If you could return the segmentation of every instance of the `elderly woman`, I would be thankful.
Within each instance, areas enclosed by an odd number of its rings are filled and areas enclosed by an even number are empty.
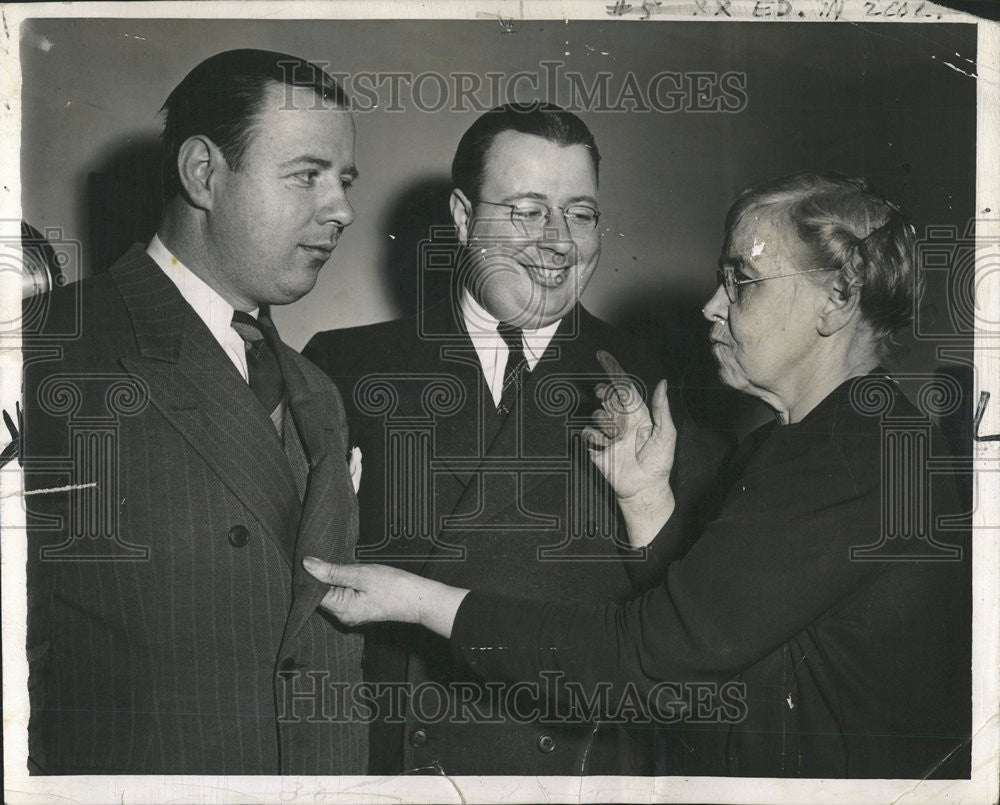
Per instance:
[[[908,324],[922,286],[914,264],[914,233],[894,206],[856,179],[808,174],[780,179],[743,194],[729,211],[716,291],[704,309],[722,381],[767,403],[777,420],[751,433],[735,457],[719,515],[694,542],[670,530],[673,435],[663,382],[652,395],[651,416],[610,356],[602,357],[612,381],[597,390],[604,404],[591,430],[592,458],[613,485],[634,546],[647,544],[657,582],[633,602],[587,607],[531,602],[453,588],[380,566],[333,566],[307,558],[306,568],[331,587],[323,605],[348,625],[377,620],[415,621],[450,639],[455,655],[487,679],[537,680],[542,672],[557,672],[591,696],[608,685],[648,715],[676,723],[665,712],[684,715],[659,744],[658,760],[661,773],[756,776],[883,777],[967,776],[970,723],[969,546],[948,552],[935,515],[959,510],[950,477],[923,483],[931,514],[921,556],[917,538],[883,540],[883,507],[900,504],[884,452],[883,423],[907,421],[931,438],[930,455],[945,453],[943,441],[880,368],[893,332]],[[902,507],[916,518],[926,501],[918,494]]]

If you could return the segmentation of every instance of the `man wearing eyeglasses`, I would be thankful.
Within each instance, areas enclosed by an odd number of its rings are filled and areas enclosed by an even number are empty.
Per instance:
[[[451,297],[410,319],[315,335],[304,352],[344,390],[352,436],[364,453],[359,559],[391,564],[452,584],[548,600],[598,604],[627,598],[649,577],[654,561],[630,547],[608,484],[592,468],[579,435],[599,403],[592,388],[604,375],[595,353],[613,352],[650,390],[663,371],[642,344],[589,314],[578,302],[600,261],[598,146],[581,118],[550,104],[505,105],[480,117],[461,138],[453,163],[450,207],[460,246]],[[452,775],[651,774],[653,728],[648,724],[591,725],[577,704],[533,687],[485,687],[453,662],[446,643],[399,625],[387,625],[368,633],[364,671],[372,689],[371,774],[419,771]],[[721,439],[694,429],[679,415],[677,508],[691,522],[699,517],[726,447]]]

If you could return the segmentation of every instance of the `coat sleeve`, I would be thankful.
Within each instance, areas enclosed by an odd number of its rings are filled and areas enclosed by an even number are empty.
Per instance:
[[[629,683],[647,694],[656,683],[725,680],[767,655],[888,566],[884,563],[849,562],[849,546],[869,544],[879,526],[880,494],[877,462],[849,461],[840,451],[818,448],[812,453],[772,464],[731,494],[726,506],[683,557],[670,562],[660,583],[628,603],[586,607],[523,601],[475,592],[469,593],[458,612],[452,636],[454,653],[484,677],[533,680],[543,671],[563,672],[566,679],[591,687],[610,680],[618,687]]]
[[[726,469],[735,449],[735,440],[730,433],[712,430],[696,423],[681,409],[675,393],[670,392],[671,411],[677,433],[673,468],[670,481],[675,500],[675,512],[642,554],[639,561],[625,561],[624,566],[637,596],[661,581],[669,563],[682,557],[702,532],[725,493],[728,482]]]
[[[729,429],[710,426],[692,414],[690,396],[683,371],[677,369],[683,362],[650,346],[649,341],[629,328],[606,328],[601,345],[616,357],[629,374],[641,382],[648,406],[654,389],[661,379],[667,379],[670,412],[677,434],[673,468],[670,480],[675,500],[674,514],[655,539],[641,552],[622,550],[633,560],[623,562],[635,594],[639,595],[659,583],[669,563],[683,556],[714,514],[725,489],[725,470],[736,447],[735,435]],[[621,533],[625,533],[624,523],[620,521]]]

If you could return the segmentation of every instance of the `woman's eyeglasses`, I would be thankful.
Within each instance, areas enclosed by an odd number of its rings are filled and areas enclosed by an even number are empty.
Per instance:
[[[739,290],[742,286],[775,279],[796,276],[803,274],[821,271],[836,270],[832,268],[821,268],[770,276],[754,278],[748,278],[732,266],[728,265],[716,272],[717,284],[724,286],[730,303],[735,304],[739,298]]]

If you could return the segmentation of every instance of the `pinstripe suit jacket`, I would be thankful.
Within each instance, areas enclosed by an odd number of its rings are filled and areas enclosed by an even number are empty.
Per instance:
[[[288,406],[310,466],[302,501],[276,431],[227,356],[163,272],[137,245],[106,273],[52,294],[41,333],[25,341],[25,470],[28,489],[89,485],[74,491],[36,494],[29,500],[28,635],[31,698],[30,763],[40,773],[363,774],[367,760],[367,726],[345,714],[330,685],[360,682],[361,637],[345,632],[315,610],[324,590],[299,564],[305,553],[350,562],[357,537],[357,507],[345,460],[347,434],[342,402],[330,379],[285,345],[278,351],[289,395]]]

